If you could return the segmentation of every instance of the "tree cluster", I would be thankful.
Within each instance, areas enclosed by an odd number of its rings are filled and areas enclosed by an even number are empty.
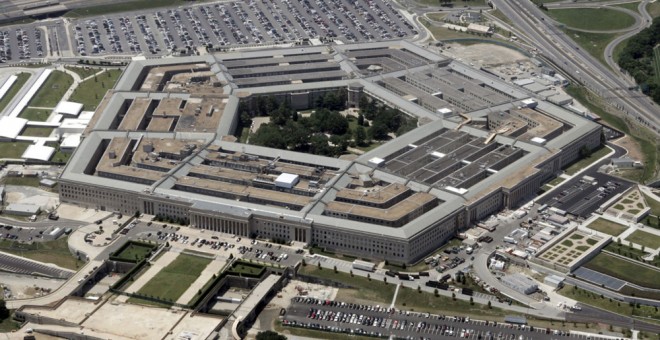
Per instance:
[[[279,101],[272,97],[262,97],[256,99],[255,112],[249,112],[244,105],[241,109],[241,126],[246,127],[251,125],[251,116],[270,116],[270,123],[262,124],[256,132],[250,136],[250,143],[273,148],[283,149],[333,157],[336,157],[346,152],[347,146],[367,146],[373,140],[387,140],[390,133],[401,134],[413,129],[417,126],[417,121],[396,110],[379,104],[375,101],[364,98],[361,102],[360,108],[364,115],[360,114],[357,120],[357,127],[349,129],[349,121],[354,118],[345,117],[338,112],[346,109],[346,90],[342,90],[335,92],[329,92],[315,100],[314,110],[309,117],[302,117],[284,101]],[[373,124],[366,121],[371,120]]]
[[[660,104],[660,47],[657,46],[660,44],[660,18],[655,18],[651,26],[629,39],[628,43],[620,55],[618,63],[620,67],[628,72],[635,80],[643,93],[649,95],[655,103]]]

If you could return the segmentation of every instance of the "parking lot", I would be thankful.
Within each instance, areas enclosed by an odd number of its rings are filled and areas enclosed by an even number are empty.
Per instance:
[[[177,228],[171,225],[155,222],[141,222],[136,224],[134,231],[124,229],[127,234],[134,235],[139,239],[153,241],[161,243],[168,242],[174,247],[216,254],[226,257],[232,256],[285,266],[293,266],[302,259],[304,252],[290,247],[246,238],[239,236],[205,230],[186,228]]]
[[[597,336],[576,335],[563,331],[479,320],[471,320],[467,317],[439,315],[424,313],[419,313],[397,310],[387,306],[365,305],[303,297],[295,297],[287,310],[283,320],[283,325],[291,327],[298,327],[315,329],[324,331],[384,337],[393,336],[403,339],[443,339],[455,337],[473,339],[556,339],[560,338],[577,339],[601,339]]]
[[[540,200],[540,203],[563,210],[572,215],[582,217],[587,217],[597,209],[601,205],[616,195],[628,189],[631,185],[629,182],[610,176],[598,173],[590,173],[589,176],[593,177],[594,181],[588,181],[581,177],[577,177],[565,184],[552,196],[547,196]]]
[[[208,47],[239,46],[279,43],[294,43],[306,39],[339,39],[346,43],[350,42],[399,39],[413,36],[418,32],[388,0],[364,0],[360,1],[336,0],[327,1],[289,0],[279,2],[261,1],[231,2],[203,5],[183,6],[155,11],[138,11],[74,20],[66,24],[60,19],[46,22],[12,26],[0,29],[0,61],[6,62],[57,55],[62,56],[62,52],[68,51],[81,56],[130,55],[142,54],[148,56],[156,56],[170,54],[199,54],[198,49]],[[70,37],[72,46],[68,45],[67,33]],[[35,27],[44,25],[47,31]]]

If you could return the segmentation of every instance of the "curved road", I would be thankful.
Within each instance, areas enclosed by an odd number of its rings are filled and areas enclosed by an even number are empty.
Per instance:
[[[620,74],[623,75],[618,65],[613,58],[613,52],[616,47],[622,42],[627,39],[635,35],[644,29],[650,26],[652,19],[646,8],[648,1],[641,1],[638,6],[638,10],[642,17],[642,23],[636,27],[632,30],[616,38],[607,45],[604,52],[604,56],[607,63],[611,68]]]

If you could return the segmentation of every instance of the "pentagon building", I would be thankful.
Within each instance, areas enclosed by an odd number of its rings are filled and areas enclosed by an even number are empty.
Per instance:
[[[601,126],[511,86],[490,75],[403,41],[246,51],[194,57],[140,60],[130,64],[113,90],[106,95],[60,179],[60,201],[98,209],[132,214],[136,212],[186,219],[194,227],[251,237],[318,245],[332,251],[396,263],[412,263],[436,249],[464,227],[505,208],[510,209],[533,197],[541,185],[552,178],[561,168],[578,158],[581,147],[594,148],[600,144]],[[419,118],[420,127],[350,161],[236,143],[233,134],[239,121],[238,105],[255,105],[256,97],[268,95],[287,102],[295,109],[308,110],[320,95],[340,89],[347,89],[349,104],[355,106],[363,95]]]

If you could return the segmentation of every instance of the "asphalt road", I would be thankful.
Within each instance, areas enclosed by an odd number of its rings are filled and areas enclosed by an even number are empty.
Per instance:
[[[660,325],[642,322],[625,316],[609,312],[587,305],[580,303],[579,305],[582,309],[582,311],[567,314],[566,321],[569,322],[593,322],[610,324],[614,326],[629,328],[646,332],[650,332],[660,334]]]

